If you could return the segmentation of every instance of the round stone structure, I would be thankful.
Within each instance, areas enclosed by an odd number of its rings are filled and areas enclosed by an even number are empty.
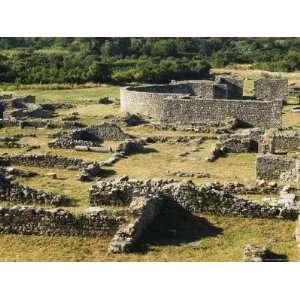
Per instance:
[[[137,86],[128,86],[120,89],[120,104],[122,113],[137,114],[143,115],[163,124],[182,125],[189,125],[205,124],[211,122],[221,122],[228,118],[235,118],[247,126],[254,127],[276,128],[281,127],[281,117],[282,101],[265,101],[253,98],[251,99],[243,97],[243,81],[228,78],[216,81],[201,81],[203,80],[171,82],[170,84]]]

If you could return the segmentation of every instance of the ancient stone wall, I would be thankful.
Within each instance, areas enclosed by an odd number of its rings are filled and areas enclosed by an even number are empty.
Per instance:
[[[264,128],[252,128],[250,129],[245,129],[242,131],[238,133],[230,134],[222,134],[218,136],[218,138],[222,147],[223,147],[225,151],[231,153],[258,152],[258,146],[260,142],[265,131]]]
[[[214,121],[223,120],[229,117],[236,118],[247,125],[255,127],[262,127],[269,128],[274,127],[278,128],[281,127],[281,112],[282,106],[281,101],[264,102],[251,100],[252,101],[226,100],[199,100],[192,98],[188,99],[166,99],[162,102],[160,118],[162,123],[181,124],[196,124],[205,121]]]
[[[91,212],[87,214],[76,215],[61,209],[48,210],[40,208],[20,207],[2,208],[0,210],[0,233],[12,234],[41,235],[57,236],[61,235],[72,236],[87,236],[100,237],[113,235],[116,231],[119,225],[123,222],[123,218],[114,215],[103,210]]]
[[[227,118],[236,118],[248,125],[253,126],[270,128],[274,127],[278,128],[281,127],[281,119],[282,97],[276,96],[285,94],[281,81],[276,80],[276,92],[272,90],[271,96],[274,103],[269,103],[265,97],[260,96],[255,100],[251,100],[243,99],[243,81],[228,77],[217,77],[216,82],[202,81],[187,81],[177,82],[167,85],[160,85],[129,87],[121,88],[120,94],[121,110],[122,113],[140,114],[150,117],[165,124],[187,125],[200,124],[204,122],[212,122],[221,121]],[[272,87],[273,81],[266,83]],[[259,81],[257,84],[257,90],[259,90]]]
[[[298,131],[294,130],[277,130],[271,129],[267,131],[263,137],[260,151],[263,152],[268,152],[276,154],[298,151],[300,150],[300,135]]]
[[[0,94],[0,100],[5,100],[14,98],[13,97],[13,95],[11,94]]]
[[[26,107],[26,104],[35,103],[35,96],[27,95],[29,96],[23,96],[12,98],[8,98],[6,99],[1,101],[1,105],[6,109],[9,109],[22,108]]]
[[[50,168],[66,168],[70,167],[74,168],[78,168],[78,169],[86,167],[93,162],[75,158],[61,156],[45,154],[33,154],[31,155],[20,155],[10,156],[6,158],[7,162],[13,165],[23,165],[35,167]]]
[[[295,159],[280,155],[264,154],[259,154],[257,155],[256,164],[256,175],[257,179],[279,179],[282,175],[282,173],[286,173],[288,172],[296,178],[296,172],[297,160]]]
[[[216,215],[227,215],[262,218],[275,218],[296,219],[298,215],[298,208],[289,208],[282,205],[263,205],[256,202],[238,198],[227,192],[222,190],[216,189],[214,185],[209,184],[196,186],[191,182],[175,182],[171,180],[149,180],[145,181],[139,180],[128,180],[128,177],[123,179],[106,182],[102,181],[97,184],[92,186],[89,192],[90,201],[91,205],[125,205],[131,202],[133,194],[137,192],[144,194],[159,194],[170,199],[175,201],[183,207],[190,211],[209,212]]]
[[[262,79],[264,78],[254,81],[254,94],[257,99],[272,101],[275,100],[279,100],[287,102],[288,96],[288,80],[286,79]]]
[[[64,148],[71,149],[77,146],[87,146],[89,147],[98,146],[105,140],[121,141],[127,139],[131,136],[125,133],[124,133],[122,129],[118,126],[114,124],[106,123],[98,125],[92,125],[85,128],[72,130],[72,131],[65,133],[59,136],[54,140],[48,143],[50,148]]]
[[[169,96],[176,95],[169,93],[145,92],[138,90],[140,89],[125,87],[120,89],[120,98],[121,112],[125,114],[125,113],[138,114],[144,115],[150,117],[154,119],[159,119],[162,108],[163,99]]]
[[[36,190],[27,186],[14,182],[4,176],[0,170],[0,200],[3,201],[14,202],[24,204],[42,204],[58,206],[61,205],[66,205],[69,203],[69,199],[67,197],[47,192]]]
[[[142,235],[147,228],[155,219],[159,213],[163,200],[157,195],[148,195],[144,196],[138,196],[134,198],[130,205],[129,210],[129,216],[127,217],[129,221],[121,225],[112,240],[108,248],[108,252],[113,253],[131,252]]]
[[[216,76],[215,78],[215,82],[221,84],[225,84],[227,87],[228,93],[227,91],[228,97],[226,98],[231,99],[242,99],[243,97],[243,88],[244,82],[242,79],[238,79],[227,76]]]

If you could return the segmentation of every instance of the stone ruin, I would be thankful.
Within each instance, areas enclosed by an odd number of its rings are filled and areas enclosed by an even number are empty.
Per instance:
[[[261,146],[259,152],[265,153],[280,154],[285,154],[289,152],[300,152],[300,135],[298,131],[290,129],[280,129],[282,130],[275,129],[271,129],[266,131],[262,137]]]
[[[257,99],[261,99],[267,101],[281,100],[285,102],[287,102],[289,93],[288,88],[288,80],[286,79],[266,79],[262,78],[255,81],[254,82],[254,95]]]
[[[300,182],[300,160],[289,157],[283,155],[265,154],[258,154],[256,160],[256,175],[257,179],[272,180],[276,179],[284,182]]]
[[[109,205],[118,206],[129,205],[134,198],[135,194],[149,195],[150,194],[158,194],[174,201],[187,210],[191,212],[208,212],[217,215],[225,215],[260,218],[282,218],[295,220],[298,215],[298,208],[292,206],[288,207],[278,204],[260,204],[256,202],[238,198],[227,191],[219,185],[212,184],[194,185],[192,181],[184,182],[177,182],[171,179],[169,180],[160,179],[156,180],[142,180],[128,179],[127,177],[108,181],[101,181],[91,187],[89,193],[90,205],[95,206]]]
[[[94,147],[99,147],[104,140],[115,141],[121,141],[130,138],[131,136],[123,132],[121,128],[114,124],[104,123],[100,125],[92,125],[85,128],[72,130],[66,133],[60,134],[55,140],[48,143],[50,148],[62,148],[71,149],[77,146]]]
[[[297,131],[289,129],[269,129],[262,136],[259,145],[259,153],[256,160],[256,175],[258,179],[263,179],[270,180],[275,179],[284,182],[293,182],[300,183],[300,158],[297,156],[300,152],[300,136]]]
[[[233,194],[277,193],[280,188],[276,185],[247,186],[240,184],[230,183],[226,185],[216,183],[197,185],[190,181],[180,182],[172,179],[166,180],[137,180],[125,178],[98,182],[92,186],[89,192],[90,205],[95,206],[86,213],[78,215],[60,209],[50,210],[25,207],[0,208],[0,233],[62,235],[113,236],[108,249],[108,253],[132,252],[145,232],[160,217],[161,210],[169,200],[189,212],[206,212],[214,214],[255,218],[276,218],[296,220],[300,210],[296,201],[263,204],[240,198]],[[149,117],[165,126],[186,126],[220,124],[232,120],[231,125],[218,131],[218,144],[213,150],[209,161],[228,153],[258,152],[256,167],[257,178],[269,180],[286,178],[300,180],[300,161],[291,157],[284,157],[280,154],[299,150],[299,134],[291,130],[278,130],[281,126],[281,114],[282,102],[287,100],[286,88],[287,80],[258,80],[254,86],[254,98],[243,97],[243,80],[224,76],[217,76],[214,82],[204,81],[191,81],[173,82],[168,85],[154,85],[142,87],[128,87],[121,89],[121,111],[129,114],[124,119],[116,120],[124,126],[133,126],[145,123],[141,116]],[[143,152],[145,144],[158,142],[174,144],[179,143],[187,144],[194,140],[200,144],[204,139],[197,137],[148,137],[138,139],[126,134],[117,124],[107,123],[79,128],[78,115],[71,115],[64,118],[63,122],[70,122],[70,128],[77,128],[64,133],[58,133],[53,141],[49,143],[49,148],[64,148],[82,151],[109,152],[100,145],[106,140],[121,141],[118,147],[107,160],[99,162],[90,162],[79,159],[49,155],[22,155],[8,156],[0,159],[2,165],[23,165],[43,167],[55,167],[80,170],[79,180],[90,181],[102,176],[103,166],[109,166],[132,153]],[[36,190],[14,182],[12,176],[32,176],[14,168],[7,169],[0,173],[0,200],[29,204],[66,205],[70,199],[63,196]],[[34,100],[29,96],[21,100],[11,97],[0,99],[0,112],[4,120],[22,122],[20,126],[27,126],[31,122],[40,122],[37,126],[42,126],[43,120],[30,120],[26,118],[46,118],[51,115],[45,106],[37,106]],[[266,248],[257,248],[248,245],[245,249],[245,261],[264,261],[267,252]],[[170,171],[167,175],[198,178],[209,177],[207,172],[192,172]],[[112,213],[96,206],[108,206],[127,207]],[[232,133],[232,129],[244,125],[256,128],[246,129],[237,133]],[[299,241],[299,228],[295,235]],[[46,126],[52,126],[47,121]]]
[[[0,116],[1,122],[0,122],[2,126],[7,126],[11,125],[14,126],[24,120],[28,118],[49,118],[53,116],[53,111],[45,109],[42,106],[35,103],[35,97],[30,95],[26,96],[18,97],[12,97],[1,99],[0,97]]]
[[[11,180],[4,169],[0,168],[0,200],[3,201],[13,202],[21,204],[42,204],[58,206],[68,204],[70,200],[67,197],[46,192],[37,190],[24,185],[18,183]]]
[[[255,95],[253,98],[243,97],[243,81],[238,79],[224,76],[217,76],[214,81],[184,81],[174,82],[164,85],[133,86],[121,88],[121,96],[120,100],[122,113],[138,114],[146,116],[154,121],[159,123],[163,126],[200,126],[204,124],[208,126],[216,122],[224,121],[227,118],[233,118],[238,120],[240,125],[253,127],[274,128],[281,128],[281,114],[282,104],[286,99],[287,81],[278,79],[274,80],[259,80],[255,85]],[[273,88],[264,88],[270,86]],[[272,87],[276,85],[276,89]]]

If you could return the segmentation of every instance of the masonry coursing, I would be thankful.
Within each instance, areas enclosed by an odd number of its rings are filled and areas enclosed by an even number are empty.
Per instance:
[[[158,193],[163,195],[168,198],[173,200],[189,211],[209,212],[216,215],[227,215],[262,218],[276,218],[295,219],[299,211],[295,208],[289,208],[279,205],[273,205],[269,204],[263,205],[256,202],[237,198],[225,191],[215,189],[213,185],[203,185],[197,186],[190,182],[175,182],[171,180],[138,180],[122,178],[118,180],[104,181],[92,186],[89,192],[89,196],[91,205],[125,205],[130,203],[132,199],[132,195],[137,192],[145,194],[153,194]]]
[[[261,99],[247,100],[242,98],[233,99],[235,96],[240,97],[242,93],[242,85],[240,81],[231,78],[226,79],[222,78],[222,82],[226,82],[226,84],[207,83],[178,83],[167,85],[142,86],[121,88],[120,92],[121,112],[126,113],[139,114],[147,116],[163,124],[189,125],[198,124],[205,122],[213,122],[223,120],[228,117],[238,119],[247,126],[273,128],[281,128],[281,119],[282,99],[275,98],[273,101],[262,101]],[[212,89],[212,87],[224,90],[226,85],[226,93],[206,92],[207,87]]]

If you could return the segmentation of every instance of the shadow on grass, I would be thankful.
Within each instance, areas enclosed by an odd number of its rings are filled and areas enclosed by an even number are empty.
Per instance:
[[[144,147],[143,150],[137,151],[136,152],[134,151],[133,150],[132,154],[145,154],[152,153],[156,153],[160,152],[158,150],[154,148]]]
[[[105,178],[112,176],[116,174],[116,173],[117,172],[112,169],[103,169],[102,167],[101,178],[98,179],[102,180],[100,179]]]
[[[147,252],[152,245],[173,245],[178,246],[196,242],[202,239],[219,235],[223,233],[223,229],[215,226],[210,223],[204,218],[196,216],[187,211],[175,202],[167,200],[161,212],[151,226],[147,229],[135,250],[138,252]]]
[[[267,248],[266,253],[264,260],[266,262],[287,262],[288,260],[288,259],[287,255],[283,254],[279,254],[275,253],[268,249]]]

